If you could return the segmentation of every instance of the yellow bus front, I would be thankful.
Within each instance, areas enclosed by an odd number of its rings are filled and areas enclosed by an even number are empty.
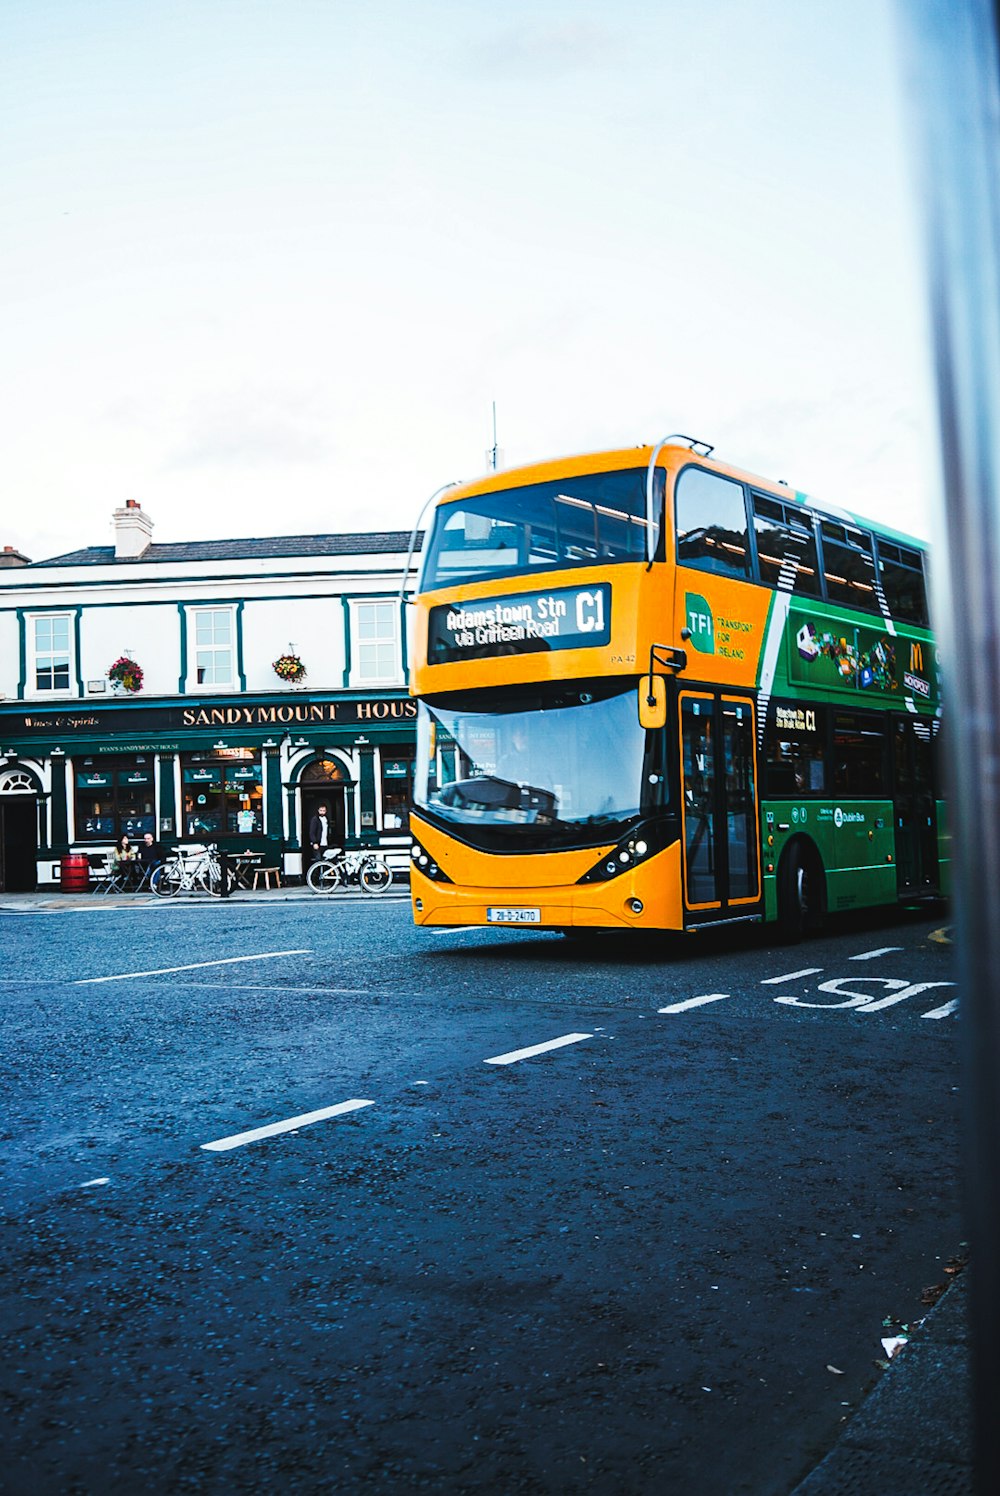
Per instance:
[[[427,544],[417,607],[412,691],[419,697],[418,744],[414,789],[412,895],[417,924],[627,928],[680,926],[680,859],[666,733],[647,733],[638,720],[639,675],[668,610],[660,575],[649,575],[649,513],[662,514],[663,473],[649,474],[649,448],[504,473],[449,493],[440,506]]]

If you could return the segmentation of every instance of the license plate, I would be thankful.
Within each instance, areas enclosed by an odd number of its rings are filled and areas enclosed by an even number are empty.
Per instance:
[[[514,924],[529,923],[540,923],[541,913],[539,908],[523,908],[487,908],[487,923],[510,923]]]

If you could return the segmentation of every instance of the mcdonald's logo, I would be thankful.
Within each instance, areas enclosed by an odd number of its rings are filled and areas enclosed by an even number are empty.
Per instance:
[[[910,659],[909,668],[911,672],[922,673],[924,668],[923,662],[922,643],[915,641],[911,641],[910,646]]]

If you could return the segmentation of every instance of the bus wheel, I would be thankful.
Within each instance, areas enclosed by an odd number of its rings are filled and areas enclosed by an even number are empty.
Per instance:
[[[781,866],[778,885],[778,925],[781,937],[787,943],[798,943],[808,931],[817,930],[822,923],[825,905],[823,872],[818,858],[798,844],[793,844],[788,850]]]

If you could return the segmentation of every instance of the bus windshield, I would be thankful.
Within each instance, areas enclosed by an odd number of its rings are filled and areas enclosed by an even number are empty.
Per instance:
[[[451,584],[548,570],[646,559],[646,468],[577,475],[445,503],[437,508],[430,537],[426,544],[421,590],[432,590]],[[662,469],[655,474],[657,515],[662,509],[664,480]]]
[[[414,804],[461,828],[469,839],[491,845],[545,847],[583,845],[615,837],[651,800],[661,801],[661,793],[643,793],[644,785],[662,786],[662,775],[644,773],[647,736],[638,723],[635,682],[623,689],[619,681],[611,691],[606,683],[543,694],[538,688],[500,693],[477,693],[476,710],[468,699],[419,703]],[[476,828],[487,837],[469,835]]]

